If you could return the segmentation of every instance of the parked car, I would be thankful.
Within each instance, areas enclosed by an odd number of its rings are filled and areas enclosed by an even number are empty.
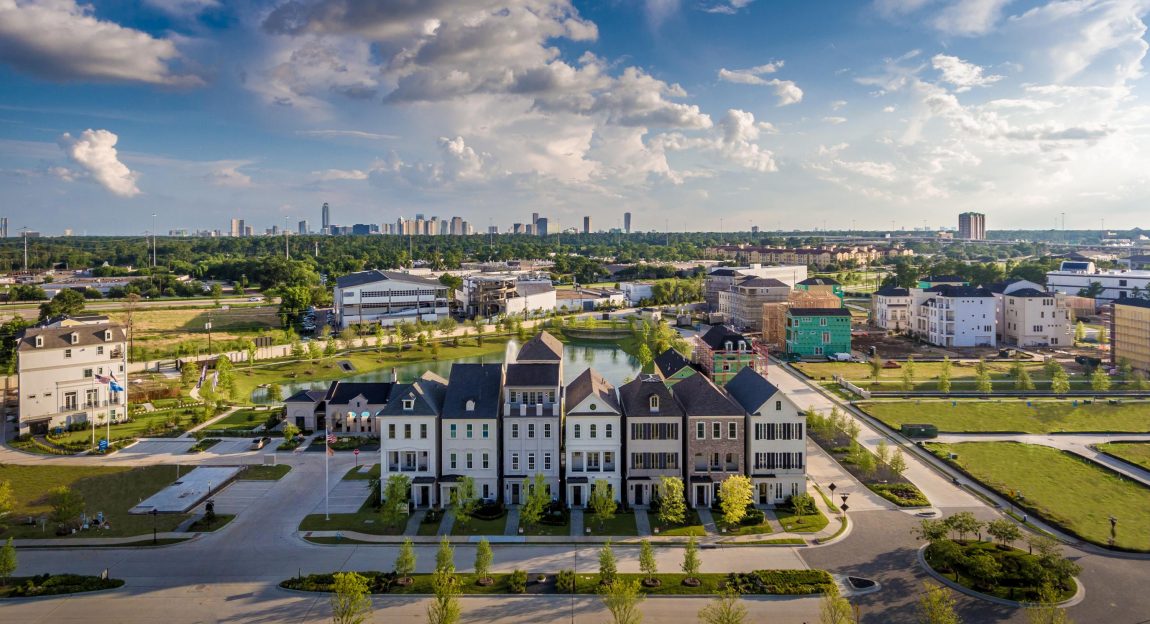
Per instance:
[[[832,354],[828,354],[827,359],[834,362],[850,362],[852,359],[852,355],[849,353],[836,353]]]
[[[252,296],[254,297],[249,297],[248,300],[250,302],[260,302],[262,299],[260,297]]]
[[[251,443],[251,450],[258,450],[262,449],[265,445],[271,441],[271,437],[260,437],[258,438],[254,438]]]

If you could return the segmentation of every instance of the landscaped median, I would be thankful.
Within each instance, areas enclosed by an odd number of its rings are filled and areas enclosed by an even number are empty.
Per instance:
[[[1013,432],[1041,434],[1057,432],[1144,432],[1150,430],[1150,402],[1124,399],[1113,402],[1084,399],[1047,399],[1036,400],[1024,399],[959,399],[951,400],[925,399],[890,401],[860,401],[855,405],[897,432],[903,424],[927,423],[935,425],[940,432],[961,433]]]
[[[1114,442],[1110,443],[1099,444],[1095,447],[1098,451],[1150,471],[1150,442]]]
[[[124,581],[119,579],[105,578],[98,576],[88,576],[69,574],[60,574],[56,575],[44,574],[30,577],[12,577],[4,580],[0,585],[0,598],[22,598],[65,595],[113,589],[123,586]]]

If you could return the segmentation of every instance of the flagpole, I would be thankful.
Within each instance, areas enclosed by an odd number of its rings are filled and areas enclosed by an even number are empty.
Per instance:
[[[330,521],[329,504],[329,492],[330,494],[329,477],[330,448],[329,425],[325,420],[325,433],[324,437],[325,443],[325,521]]]

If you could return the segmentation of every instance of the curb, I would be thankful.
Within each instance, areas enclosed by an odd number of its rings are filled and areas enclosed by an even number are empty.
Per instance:
[[[933,569],[925,560],[925,550],[930,544],[925,544],[916,551],[917,562],[931,577],[953,590],[971,597],[996,604],[1019,608],[1026,608],[1030,603],[1000,598],[981,593],[961,585],[949,579]],[[1064,601],[1054,604],[1059,607],[1070,607],[1078,604],[1084,600],[1086,592],[1084,585],[1078,577],[1073,577],[1077,587],[1075,595]]]

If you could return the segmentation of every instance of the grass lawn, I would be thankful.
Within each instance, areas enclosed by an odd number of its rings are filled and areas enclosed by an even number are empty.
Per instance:
[[[244,467],[237,477],[240,480],[263,480],[278,481],[288,473],[292,467],[286,464],[279,464],[275,465],[249,465]]]
[[[773,533],[773,529],[768,521],[764,520],[764,522],[754,525],[740,525],[733,528],[727,528],[725,535],[756,535]]]
[[[828,523],[828,519],[822,514],[821,510],[816,509],[814,514],[795,515],[792,509],[788,508],[775,509],[775,514],[784,531],[789,532],[808,533],[812,533],[820,531],[826,527]]]
[[[806,541],[801,538],[773,538],[769,539],[736,542],[732,545],[740,546],[749,545],[805,545]]]
[[[901,390],[903,368],[883,368],[877,381],[872,378],[869,363],[837,362],[797,362],[794,367],[815,380],[824,378],[828,381],[838,374],[866,389],[894,391]],[[976,362],[952,361],[951,368],[952,390],[976,390]],[[914,385],[916,390],[935,390],[942,363],[934,361],[928,362],[915,361]],[[1013,367],[1013,360],[986,360],[994,388],[1004,390],[1014,390],[1014,380],[1010,373]],[[1034,361],[1022,361],[1037,390],[1048,390],[1050,382],[1043,369],[1043,363]],[[1071,387],[1077,389],[1090,387],[1089,379],[1080,374],[1071,374],[1069,378]],[[1121,385],[1115,379],[1115,386]]]
[[[902,423],[933,423],[943,432],[983,432],[1014,431],[1028,433],[1046,433],[1064,431],[1144,432],[1150,430],[1150,402],[1124,400],[1116,406],[1096,401],[1088,405],[1082,401],[1064,400],[1030,401],[1034,407],[1028,407],[1025,400],[1004,399],[1000,400],[959,400],[954,407],[950,400],[934,401],[877,401],[859,403],[860,407],[897,431]]]
[[[370,480],[379,477],[381,473],[381,465],[377,463],[372,466],[368,472],[360,472],[360,467],[351,467],[342,479],[343,480]]]
[[[299,526],[299,531],[354,531],[374,535],[402,535],[406,524],[399,526],[387,526],[382,522],[380,514],[368,507],[367,511],[361,510],[356,513],[336,513],[330,514],[330,520],[325,520],[324,514],[310,514],[304,517]]]
[[[504,515],[493,520],[484,520],[473,518],[466,524],[460,523],[457,518],[452,528],[451,535],[467,536],[478,535],[503,535],[507,521],[505,513]]]
[[[212,335],[215,340],[227,340],[243,337],[250,337],[262,329],[279,329],[281,324],[277,305],[243,306],[230,305],[228,309],[217,308],[211,299],[203,299],[203,307],[178,307],[166,309],[137,308],[133,314],[132,323],[138,345],[153,348],[191,339],[202,339],[206,345],[208,335],[203,325],[210,319],[212,326]],[[122,312],[111,312],[109,316],[122,323],[126,323],[126,314]]]
[[[1150,443],[1142,442],[1116,442],[1114,443],[1106,443],[1097,445],[1097,450],[1114,456],[1128,462],[1150,470]]]
[[[942,457],[955,452],[959,459],[951,460],[978,480],[1045,520],[1061,526],[1091,542],[1104,545],[1110,536],[1109,515],[1118,518],[1116,545],[1125,549],[1150,550],[1150,489],[1075,455],[1044,446],[1007,442],[970,442],[955,444],[928,443],[926,447]],[[1018,492],[1025,496],[1021,500],[1015,497]]]
[[[417,535],[424,536],[435,536],[439,534],[439,530],[442,524],[442,520],[438,521],[430,522],[421,522],[418,527],[417,531]]]
[[[590,535],[601,536],[638,536],[638,531],[636,525],[634,513],[627,513],[617,512],[614,517],[604,523],[601,528],[593,513],[584,511],[584,527],[592,529]]]
[[[523,535],[530,536],[570,536],[570,523],[559,526],[539,524],[531,527],[526,527],[521,524],[520,527],[523,528]]]
[[[83,498],[88,515],[93,516],[102,511],[111,528],[107,530],[77,532],[76,537],[126,537],[152,533],[153,517],[146,515],[129,515],[129,509],[177,479],[177,466],[152,466],[136,468],[91,466],[28,466],[0,465],[0,479],[11,483],[15,500],[15,508],[11,515],[11,525],[2,535],[18,538],[53,538],[55,524],[49,519],[43,532],[40,527],[21,524],[28,516],[51,515],[46,493],[54,487],[68,485]],[[158,531],[172,531],[189,516],[185,514],[161,514],[155,518]]]
[[[191,420],[191,414],[185,414],[183,408],[150,413],[144,412],[133,415],[130,422],[110,425],[112,440],[142,437],[145,431],[153,427],[159,428],[170,422],[180,421],[181,426],[175,430],[169,431],[182,433],[184,427],[190,426]],[[53,441],[63,443],[90,443],[92,438],[91,428],[80,431],[68,432],[58,437],[53,437]],[[108,429],[107,425],[96,425],[95,436],[97,442],[107,434]]]
[[[235,516],[230,514],[217,514],[214,521],[209,524],[202,519],[191,524],[188,530],[190,532],[209,532],[214,531],[223,527],[233,520]]]
[[[239,409],[222,419],[210,425],[207,429],[216,430],[250,430],[264,424],[275,411],[269,410]]]
[[[928,547],[925,553],[925,558],[930,566],[950,580],[977,592],[1000,598],[1011,600],[1035,600],[1039,598],[1036,587],[1024,584],[1017,578],[999,578],[993,588],[981,587],[971,578],[962,572],[949,571],[944,573],[933,560],[933,547]],[[970,542],[957,542],[967,557],[977,554],[987,554],[995,558],[1004,570],[1017,570],[1018,562],[1033,557],[1025,551],[1016,549],[1004,549],[993,543],[974,541]],[[1069,585],[1058,594],[1057,601],[1066,600],[1074,596],[1077,590],[1075,582],[1070,580]]]
[[[665,524],[660,521],[657,513],[648,512],[649,518],[653,531],[657,530],[657,535],[681,536],[704,536],[706,533],[696,510],[691,509],[687,509],[684,524],[680,525],[671,525]]]

